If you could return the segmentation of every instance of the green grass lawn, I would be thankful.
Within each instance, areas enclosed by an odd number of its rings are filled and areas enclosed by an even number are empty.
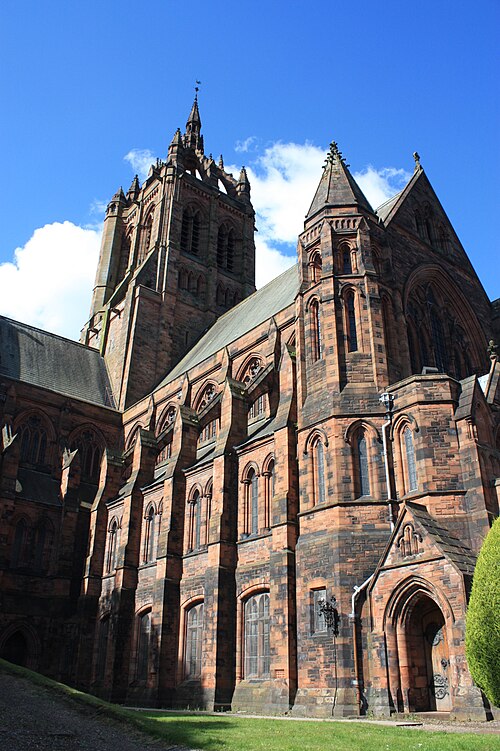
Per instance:
[[[205,751],[473,751],[500,751],[500,736],[421,731],[394,726],[380,726],[358,722],[289,721],[281,719],[255,719],[224,714],[216,715],[191,715],[157,711],[134,711],[113,705],[35,673],[0,660],[0,669],[16,674],[45,690],[55,692],[67,701],[75,702],[85,706],[86,710],[130,725],[169,744],[177,744]]]
[[[153,712],[140,712],[154,735],[167,739],[172,742],[207,751],[467,751],[500,749],[500,736],[429,732],[399,727],[377,726],[360,722],[323,722],[244,718],[227,715],[215,716],[192,716]]]

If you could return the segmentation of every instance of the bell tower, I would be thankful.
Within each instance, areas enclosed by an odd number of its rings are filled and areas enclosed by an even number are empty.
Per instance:
[[[354,392],[378,394],[379,390],[387,385],[387,366],[382,331],[377,279],[376,246],[381,240],[378,218],[354,179],[336,143],[332,141],[319,184],[305,220],[304,229],[299,238],[299,265],[302,281],[304,316],[304,331],[302,349],[303,374],[301,379],[304,416],[308,411],[308,396],[317,419],[318,404],[324,403],[326,417],[334,404],[349,403]],[[329,395],[329,400],[324,399],[325,387]]]
[[[244,166],[237,179],[225,171],[222,156],[217,165],[211,155],[205,156],[197,93],[183,135],[178,128],[170,144],[165,161],[158,159],[141,186],[136,175],[126,195],[120,187],[107,207],[99,260],[89,320],[82,331],[81,341],[100,350],[106,361],[117,406],[123,409],[143,397],[178,363],[215,319],[255,290],[254,212],[250,199],[250,186]]]

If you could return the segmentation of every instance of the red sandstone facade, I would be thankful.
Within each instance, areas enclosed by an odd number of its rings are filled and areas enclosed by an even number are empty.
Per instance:
[[[319,716],[442,710],[460,716],[485,717],[484,703],[468,672],[464,652],[465,614],[476,554],[499,508],[500,442],[500,367],[492,340],[499,336],[498,305],[490,303],[419,162],[406,189],[374,212],[333,144],[298,241],[298,265],[254,294],[254,217],[245,170],[236,180],[205,154],[196,101],[183,135],[177,130],[165,161],[155,164],[142,188],[136,178],[125,196],[121,188],[108,206],[90,318],[79,345],[2,318],[0,542],[0,654],[115,701],[165,706],[245,709]],[[335,628],[329,628],[319,604],[334,597]]]

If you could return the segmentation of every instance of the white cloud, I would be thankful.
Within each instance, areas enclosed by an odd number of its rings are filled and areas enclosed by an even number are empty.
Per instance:
[[[0,313],[7,316],[70,338],[78,339],[80,330],[88,316],[100,245],[100,233],[96,229],[84,228],[66,221],[48,224],[36,230],[25,245],[15,250],[13,262],[0,264],[0,288],[2,292],[0,300]]]
[[[249,151],[253,145],[257,140],[255,136],[250,136],[242,141],[237,141],[234,150],[240,153],[245,153]]]
[[[264,240],[257,236],[255,240],[256,250],[256,287],[259,288],[263,286],[279,275],[293,264],[296,260],[295,255],[285,255],[279,250],[271,246]]]
[[[15,250],[13,262],[0,264],[0,313],[71,338],[78,338],[81,327],[87,320],[98,257],[102,224],[97,221],[84,227],[66,221],[46,225],[36,230],[24,246]],[[309,143],[301,144],[279,142],[269,146],[247,166],[258,230],[256,237],[256,283],[259,288],[295,262],[297,236],[302,231],[304,219],[319,181],[326,151]],[[411,175],[402,169],[387,167],[379,169],[370,165],[353,175],[371,203],[375,208],[400,190]],[[124,157],[143,180],[156,157],[148,149],[133,149]],[[97,200],[92,204],[90,213],[97,216],[103,212],[104,204]],[[252,136],[241,144],[241,151],[251,148],[255,140]],[[239,175],[239,167],[228,166],[227,170]]]
[[[366,196],[371,205],[375,209],[397,193],[402,190],[411,177],[412,174],[401,168],[388,167],[379,169],[378,170],[369,164],[363,171],[352,173],[355,179]]]
[[[153,152],[147,149],[133,149],[124,156],[124,160],[129,162],[133,170],[139,177],[142,182],[147,176],[152,163],[156,162],[156,157]]]

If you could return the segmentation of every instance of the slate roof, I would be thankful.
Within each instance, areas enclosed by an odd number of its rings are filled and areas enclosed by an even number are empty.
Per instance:
[[[156,388],[165,385],[217,352],[292,304],[300,289],[300,282],[297,263],[282,274],[244,300],[219,318],[177,365],[166,376]]]
[[[324,170],[314,197],[306,217],[309,218],[327,206],[350,206],[357,205],[373,214],[372,208],[338,152],[332,152],[329,160]]]
[[[445,528],[439,525],[438,521],[428,513],[428,511],[422,505],[410,502],[406,502],[406,506],[410,509],[413,516],[433,539],[438,547],[441,549],[446,558],[450,559],[464,574],[469,575],[473,574],[476,562],[476,557],[474,553],[457,538],[453,535]]]
[[[384,223],[385,221],[398,201],[403,192],[404,191],[400,191],[394,196],[386,201],[377,208],[375,212]]]
[[[111,389],[104,361],[99,352],[76,342],[13,320],[0,316],[0,374],[9,378],[49,389],[58,393],[104,406],[114,407]]]

